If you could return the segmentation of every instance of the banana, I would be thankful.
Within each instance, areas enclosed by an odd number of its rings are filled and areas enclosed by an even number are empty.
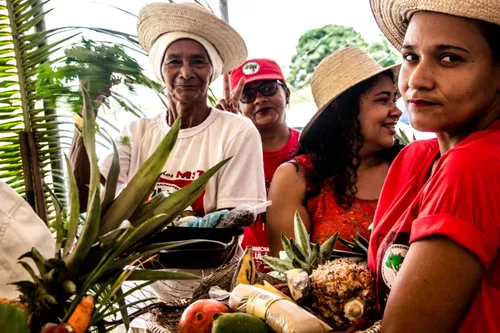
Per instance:
[[[309,274],[305,270],[301,269],[291,269],[285,273],[287,284],[293,299],[297,302],[300,302],[304,300],[308,297],[310,288],[310,281]]]
[[[265,290],[276,295],[293,303],[295,303],[295,301],[291,298],[277,289],[272,285],[268,282],[264,280],[263,283],[264,284],[254,284],[254,286],[260,289]]]
[[[247,246],[245,251],[242,257],[239,262],[232,279],[231,290],[233,290],[237,285],[242,284],[249,284],[251,285],[255,283],[256,275],[255,263],[253,257],[253,252],[251,246]]]

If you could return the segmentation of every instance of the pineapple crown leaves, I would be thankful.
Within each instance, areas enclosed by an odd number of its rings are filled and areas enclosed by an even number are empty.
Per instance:
[[[20,300],[28,304],[31,313],[36,316],[49,316],[48,319],[57,319],[52,315],[57,312],[52,309],[57,308],[64,310],[69,304],[68,299],[74,295],[76,291],[76,286],[72,281],[66,280],[67,276],[66,266],[62,260],[54,258],[47,259],[41,255],[36,248],[32,248],[32,250],[24,254],[18,258],[20,265],[30,274],[32,281],[19,281],[11,284],[16,286],[18,291],[21,293]],[[21,260],[31,258],[38,270],[38,275],[29,263]],[[39,323],[36,319],[34,322]]]
[[[311,252],[310,247],[309,235],[305,226],[302,220],[298,211],[297,209],[294,215],[294,236],[298,246],[306,258],[310,257]]]
[[[332,253],[338,237],[338,233],[336,233],[320,246],[318,243],[310,243],[309,239],[309,235],[305,226],[297,210],[294,216],[294,238],[288,239],[285,235],[281,235],[282,246],[288,258],[284,259],[276,258],[268,256],[263,256],[262,259],[264,261],[275,270],[281,273],[284,273],[288,270],[295,268],[299,268],[304,270],[310,274],[317,266],[326,262]]]
[[[349,249],[348,251],[341,250],[335,249],[331,255],[332,258],[352,257],[359,258],[366,260],[368,255],[368,247],[369,243],[368,240],[363,237],[357,233],[355,237],[351,237],[351,241],[349,241],[340,237],[337,239],[340,243]]]

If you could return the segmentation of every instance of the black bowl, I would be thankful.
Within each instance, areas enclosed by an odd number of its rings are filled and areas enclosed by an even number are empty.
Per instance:
[[[168,227],[150,240],[150,244],[173,241],[199,239],[212,240],[224,243],[226,245],[208,242],[202,242],[180,246],[172,249],[160,251],[159,256],[160,267],[154,267],[158,268],[200,269],[217,267],[229,261],[234,255],[238,246],[238,236],[243,234],[243,229],[223,228],[201,228],[179,227]]]
[[[237,228],[204,228],[178,227],[170,226],[158,234],[152,239],[151,243],[157,243],[161,242],[185,240],[200,239],[214,240],[226,243],[230,241],[234,236],[238,236],[243,234],[243,229]]]

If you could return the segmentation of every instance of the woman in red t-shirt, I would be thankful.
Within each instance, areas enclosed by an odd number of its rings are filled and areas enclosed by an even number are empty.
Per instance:
[[[402,112],[395,105],[397,91],[394,83],[395,73],[399,67],[384,68],[359,48],[347,47],[325,58],[314,71],[311,81],[312,92],[319,111],[307,125],[300,136],[298,153],[291,162],[281,165],[275,173],[269,193],[269,198],[273,203],[267,212],[268,226],[271,254],[277,256],[281,248],[281,234],[293,238],[293,217],[297,208],[314,243],[322,243],[336,232],[346,239],[359,233],[368,239],[368,228],[372,221],[380,191],[392,160],[402,147],[394,142],[395,126]]]
[[[500,333],[500,0],[446,0],[424,1],[402,0],[371,0],[372,9],[379,26],[394,46],[402,51],[403,63],[399,77],[399,88],[408,110],[412,126],[417,130],[436,133],[437,139],[417,141],[405,148],[393,162],[381,194],[369,247],[369,267],[377,273],[377,295],[380,308],[384,311],[382,331],[386,333],[401,332],[452,333]]]
[[[267,191],[275,171],[279,165],[293,156],[297,149],[300,132],[287,126],[286,121],[286,108],[289,103],[290,91],[286,84],[285,79],[279,66],[275,61],[268,59],[249,59],[231,72],[230,81],[232,89],[232,96],[226,93],[230,98],[221,101],[221,108],[231,111],[231,106],[238,112],[251,120],[258,130],[261,136],[263,149],[263,164]],[[245,228],[241,246],[244,250],[248,246],[252,246],[257,269],[262,272],[271,270],[260,258],[264,255],[269,255],[269,246],[266,225],[266,213],[260,215],[255,224]],[[229,88],[226,80],[226,90]]]

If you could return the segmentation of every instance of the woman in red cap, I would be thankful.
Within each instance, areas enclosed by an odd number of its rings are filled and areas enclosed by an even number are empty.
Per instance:
[[[268,59],[251,59],[244,62],[231,73],[230,80],[233,94],[230,94],[229,79],[226,75],[224,84],[225,98],[219,104],[220,108],[233,112],[241,113],[252,121],[260,133],[263,148],[264,170],[267,191],[275,171],[280,164],[292,157],[297,148],[300,132],[286,125],[286,108],[289,103],[290,91],[286,84],[285,79],[279,66],[275,61]],[[241,247],[252,246],[258,271],[266,271],[268,267],[259,259],[263,255],[269,255],[269,246],[266,225],[266,215],[262,214],[255,224],[245,229]]]

